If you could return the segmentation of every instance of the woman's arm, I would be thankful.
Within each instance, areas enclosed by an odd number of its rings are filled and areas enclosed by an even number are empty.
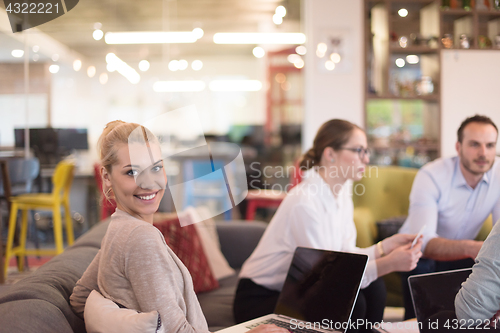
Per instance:
[[[99,250],[97,254],[86,270],[81,278],[77,282],[70,297],[70,303],[73,310],[79,317],[83,319],[83,314],[86,301],[91,291],[95,290],[99,291],[97,280],[99,261],[101,251]]]
[[[157,310],[160,314],[162,322],[166,324],[167,332],[208,332],[208,327],[193,289],[192,281],[188,271],[182,264],[178,258],[174,258],[168,248],[162,235],[157,230],[147,226],[141,226],[129,237],[124,255],[124,275],[130,283],[137,301],[140,307],[140,311],[147,312]]]

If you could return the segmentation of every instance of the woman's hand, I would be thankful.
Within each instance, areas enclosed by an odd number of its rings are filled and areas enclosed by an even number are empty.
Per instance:
[[[408,244],[412,242],[417,235],[411,234],[396,234],[392,236],[387,238],[382,241],[382,245],[383,249],[386,254],[389,254],[395,250],[395,249]]]
[[[392,268],[392,271],[409,271],[413,270],[416,266],[419,260],[422,255],[421,249],[422,243],[422,238],[419,239],[413,248],[411,248],[411,243],[398,247],[385,257],[388,260],[390,260]]]
[[[248,332],[257,333],[289,333],[290,331],[284,328],[271,324],[262,324],[248,331]]]

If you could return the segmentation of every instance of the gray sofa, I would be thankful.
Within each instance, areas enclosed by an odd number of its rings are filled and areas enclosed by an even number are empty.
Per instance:
[[[72,312],[69,303],[69,297],[75,284],[97,253],[108,225],[106,221],[96,226],[76,240],[75,244],[67,249],[60,255],[54,258],[27,277],[14,285],[5,293],[0,296],[0,332],[17,333],[50,333],[85,332],[84,322]],[[232,267],[238,270],[244,261],[252,252],[266,228],[266,224],[262,222],[230,221],[232,222],[217,222],[217,230],[220,240],[222,252]],[[234,324],[232,312],[232,304],[237,281],[236,275],[220,280],[220,288],[197,295],[211,331],[217,330]]]

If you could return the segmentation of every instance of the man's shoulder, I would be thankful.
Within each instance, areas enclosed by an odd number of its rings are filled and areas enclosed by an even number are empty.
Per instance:
[[[418,172],[423,172],[428,174],[432,176],[440,177],[446,175],[452,175],[455,169],[458,156],[453,157],[439,158],[424,165]]]
[[[416,181],[422,186],[432,186],[429,184],[433,184],[438,188],[442,189],[445,188],[451,184],[455,172],[458,156],[453,157],[439,158],[433,161],[428,163],[421,168],[418,172],[416,177]],[[429,181],[425,181],[426,178]]]

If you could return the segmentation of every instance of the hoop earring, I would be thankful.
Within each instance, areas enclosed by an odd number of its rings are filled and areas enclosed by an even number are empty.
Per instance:
[[[112,188],[109,188],[108,190],[104,192],[103,190],[103,194],[107,201],[111,203],[112,197],[111,199],[110,192],[112,192]]]

